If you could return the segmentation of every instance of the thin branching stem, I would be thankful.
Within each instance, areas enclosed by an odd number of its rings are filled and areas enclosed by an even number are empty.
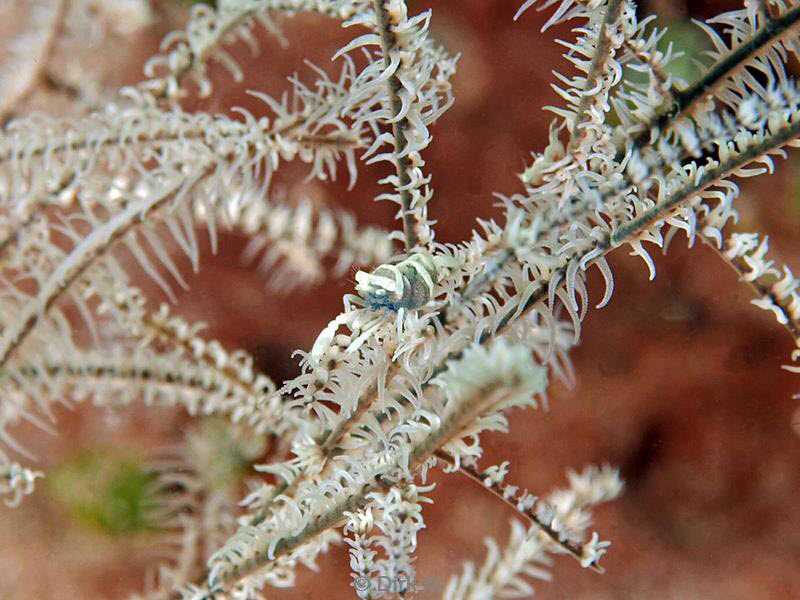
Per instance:
[[[558,532],[547,524],[541,521],[531,509],[521,510],[513,499],[504,494],[501,486],[491,481],[487,484],[487,475],[478,471],[473,467],[462,464],[458,468],[459,472],[489,492],[510,507],[520,516],[540,531],[546,539],[580,562],[583,558],[581,547],[573,542],[561,539]],[[441,460],[455,466],[455,461],[446,452],[439,450],[434,454]],[[591,564],[589,568],[598,573],[603,573],[604,569],[596,564]]]
[[[395,72],[388,78],[387,83],[392,119],[392,133],[394,141],[394,161],[398,182],[396,188],[400,198],[403,228],[406,252],[410,252],[419,242],[415,229],[414,215],[412,209],[411,179],[409,173],[412,166],[408,155],[403,152],[408,143],[406,132],[410,126],[407,118],[397,118],[401,113],[403,104],[399,94],[403,84]],[[386,9],[384,0],[373,0],[377,23],[384,60],[384,68],[389,69],[391,61],[391,53],[399,51],[392,28],[392,21]]]
[[[37,322],[75,281],[79,279],[97,260],[101,259],[111,246],[142,223],[142,215],[156,210],[182,189],[187,192],[198,179],[194,178],[177,184],[163,192],[141,201],[132,203],[93,231],[71,251],[42,285],[35,299],[22,307],[20,315],[14,325],[5,329],[0,337],[0,367],[4,366],[15,349],[19,347],[33,329]]]
[[[734,74],[744,68],[751,58],[773,47],[784,37],[794,34],[800,25],[800,5],[775,18],[769,20],[746,41],[735,48],[728,54],[716,62],[700,79],[683,91],[677,91],[673,94],[671,103],[657,114],[634,139],[634,147],[641,147],[647,144],[652,130],[667,130],[671,124],[691,110],[696,104],[714,93],[715,89]]]
[[[275,546],[270,557],[265,549],[259,550],[256,556],[240,567],[235,567],[223,575],[219,581],[209,582],[207,574],[201,581],[206,590],[215,591],[230,590],[238,581],[267,567],[275,560],[281,556],[308,542],[324,531],[341,523],[345,519],[344,511],[352,512],[366,502],[367,495],[371,492],[385,488],[386,484],[381,476],[377,475],[370,480],[364,481],[358,493],[349,495],[322,514],[318,515],[299,533],[279,540]],[[459,437],[462,431],[479,416],[490,412],[505,400],[505,391],[493,387],[486,389],[475,389],[469,397],[461,400],[447,416],[430,428],[425,436],[415,441],[408,452],[388,451],[387,462],[399,469],[407,459],[409,471],[414,471],[427,461],[440,448],[444,446],[451,440]],[[387,472],[386,467],[382,467],[382,472]]]
[[[613,57],[612,45],[609,31],[619,19],[624,0],[609,0],[603,21],[601,25],[594,54],[586,78],[586,84],[577,109],[577,117],[571,135],[569,149],[574,151],[578,147],[583,136],[583,125],[591,119],[589,109],[598,89],[603,85],[601,80],[606,77],[606,65]]]
[[[796,121],[783,128],[778,132],[765,138],[722,164],[710,165],[703,169],[702,173],[690,184],[674,192],[665,199],[632,220],[618,227],[610,239],[612,246],[617,246],[635,237],[648,228],[654,223],[706,188],[723,179],[747,164],[785,145],[800,136],[800,117],[796,117]]]
[[[329,5],[329,10],[323,10],[324,4],[319,2],[312,8],[312,4],[301,0],[262,0],[258,2],[252,2],[241,8],[231,4],[217,20],[213,29],[202,44],[189,44],[188,53],[169,74],[179,89],[185,77],[206,63],[213,54],[230,39],[231,35],[255,16],[273,11],[285,14],[294,14],[305,11],[314,11],[332,18],[345,19],[352,15],[355,5],[349,10],[344,6]],[[140,83],[139,87],[143,89],[153,89],[155,98],[164,99],[173,91],[169,86],[163,84],[163,78],[156,77]],[[154,86],[160,80],[162,85]]]
[[[800,323],[793,316],[787,302],[776,297],[771,289],[757,280],[752,280],[747,277],[748,273],[748,269],[742,265],[739,260],[728,258],[720,247],[711,239],[699,232],[700,239],[714,251],[717,256],[735,272],[739,275],[739,280],[746,283],[755,295],[761,298],[767,298],[772,301],[775,308],[783,315],[784,323],[781,323],[790,333],[796,344],[800,341]]]

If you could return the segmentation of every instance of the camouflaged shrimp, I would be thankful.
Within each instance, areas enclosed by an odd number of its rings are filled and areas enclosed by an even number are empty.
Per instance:
[[[387,314],[396,315],[398,332],[402,331],[402,324],[406,312],[421,308],[433,298],[435,287],[458,262],[455,258],[444,255],[433,256],[421,253],[416,253],[395,264],[382,264],[371,272],[358,271],[355,276],[357,296],[350,294],[344,296],[345,311],[329,323],[318,337],[311,350],[311,359],[318,363],[329,348],[340,325],[346,325],[357,335],[348,345],[345,352],[352,352],[362,345],[375,329],[383,323]]]

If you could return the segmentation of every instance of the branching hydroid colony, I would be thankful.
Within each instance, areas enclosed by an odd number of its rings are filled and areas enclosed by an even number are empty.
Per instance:
[[[625,247],[656,273],[649,253],[681,232],[713,245],[758,293],[756,305],[770,311],[798,339],[799,283],[787,267],[775,267],[759,234],[728,231],[737,220],[735,179],[773,172],[773,157],[800,143],[800,97],[786,64],[797,57],[800,7],[787,0],[754,0],[704,26],[714,46],[698,82],[682,82],[668,74],[673,52],[658,50],[662,31],[626,0],[529,0],[520,7],[550,10],[547,26],[571,22],[578,37],[565,43],[572,76],[557,75],[562,105],[555,108],[548,144],[521,174],[522,191],[499,197],[503,218],[480,222],[471,238],[457,245],[437,242],[432,214],[437,203],[425,159],[431,127],[454,101],[450,82],[458,60],[429,35],[430,12],[410,15],[403,0],[220,0],[216,9],[197,4],[184,31],[171,34],[145,68],[146,80],[105,98],[97,91],[81,116],[57,118],[40,114],[9,121],[0,138],[0,174],[2,278],[0,349],[3,388],[0,493],[17,505],[42,477],[12,428],[21,419],[52,429],[54,403],[87,399],[104,406],[134,401],[180,405],[193,415],[219,415],[241,426],[238,435],[249,442],[248,460],[258,461],[257,439],[275,435],[290,450],[254,467],[265,476],[252,480],[238,513],[234,497],[203,469],[189,435],[183,455],[192,475],[162,464],[157,484],[165,499],[162,526],[182,531],[174,561],[164,565],[148,597],[260,598],[267,586],[292,586],[297,563],[311,564],[337,540],[348,549],[356,596],[370,598],[400,593],[414,582],[414,554],[424,518],[429,470],[461,471],[518,512],[508,543],[492,542],[483,566],[466,565],[443,590],[446,599],[530,594],[529,578],[547,578],[548,554],[566,554],[595,570],[609,543],[589,531],[591,506],[615,498],[623,488],[616,471],[604,465],[569,474],[569,487],[543,498],[503,483],[509,464],[478,467],[483,433],[506,430],[509,410],[542,405],[550,381],[570,371],[568,352],[580,339],[580,324],[590,304],[585,276],[595,266],[607,284],[598,309],[610,300],[614,284],[606,255]],[[199,267],[198,229],[205,229],[214,249],[219,230],[249,236],[249,255],[280,263],[284,282],[339,276],[356,264],[355,287],[308,350],[299,352],[301,375],[280,385],[254,369],[252,357],[203,338],[167,304],[156,308],[136,286],[143,272],[169,298],[188,284],[175,253]],[[257,45],[256,27],[279,33],[270,15],[314,11],[340,21],[354,36],[335,56],[336,77],[314,66],[316,82],[293,78],[291,93],[276,97],[254,89],[264,114],[239,110],[236,116],[184,111],[182,101],[216,93],[206,65],[220,62],[235,80],[243,76],[228,46],[235,39]],[[284,205],[270,191],[271,175],[287,161],[307,162],[311,178],[357,177],[362,163],[384,166],[381,199],[397,204],[398,231],[384,232],[312,204]],[[44,56],[80,1],[61,0],[44,7],[35,34],[20,43],[19,56]],[[6,118],[37,79],[42,60],[14,67],[0,110]]]

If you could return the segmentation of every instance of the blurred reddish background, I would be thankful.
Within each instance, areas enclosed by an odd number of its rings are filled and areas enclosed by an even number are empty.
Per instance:
[[[781,369],[793,347],[791,337],[766,313],[749,305],[750,292],[710,249],[698,242],[690,251],[679,237],[664,257],[653,252],[659,274],[649,283],[645,264],[622,251],[610,256],[617,289],[608,307],[588,312],[580,345],[573,354],[576,385],[553,384],[549,411],[514,412],[510,434],[486,436],[484,465],[511,459],[509,482],[541,494],[565,483],[564,470],[604,461],[620,467],[627,486],[621,499],[596,511],[595,530],[614,543],[604,561],[605,575],[583,570],[568,557],[555,559],[552,582],[535,582],[537,598],[771,599],[800,597],[800,514],[796,509],[800,488],[800,438],[791,430],[800,378]],[[436,192],[430,208],[439,240],[455,242],[469,236],[476,216],[494,216],[492,191],[508,194],[521,190],[517,177],[532,150],[542,150],[552,115],[541,108],[561,102],[550,86],[552,69],[568,70],[553,36],[571,39],[567,28],[539,33],[543,18],[532,10],[515,24],[516,1],[463,0],[450,2],[409,2],[413,11],[433,7],[432,32],[453,52],[462,53],[455,85],[456,104],[433,129],[434,141],[425,156]],[[107,537],[71,521],[43,487],[16,510],[0,509],[0,598],[105,598],[138,591],[152,556],[137,539]],[[341,295],[353,291],[350,277],[286,296],[267,290],[255,270],[239,265],[244,241],[227,237],[218,256],[208,256],[175,310],[188,319],[209,322],[207,335],[254,353],[260,367],[278,381],[297,371],[292,349],[309,348],[321,328],[341,309]],[[434,574],[444,583],[466,560],[483,561],[485,536],[507,539],[512,514],[502,503],[459,475],[437,473],[416,562],[420,579]],[[57,437],[24,432],[46,469],[82,447],[123,446],[143,451],[179,440],[187,418],[178,412],[137,407],[112,413],[83,405],[74,412],[60,411]],[[218,112],[243,103],[253,112],[263,109],[241,92],[248,87],[279,93],[288,74],[312,75],[300,62],[306,57],[321,65],[352,33],[325,19],[306,16],[281,21],[291,45],[285,49],[268,40],[259,56],[252,58],[243,46],[235,46],[247,76],[245,85],[231,87],[228,75],[215,70],[215,81],[227,88],[198,106]],[[775,254],[800,271],[798,156],[791,155],[772,177],[742,182],[739,229],[767,231]],[[348,207],[363,221],[391,226],[394,206],[372,202],[384,165],[361,169],[357,188],[302,182],[306,167],[291,165],[275,181],[292,200],[306,194],[323,203]],[[298,587],[269,595],[276,598],[351,598],[347,550],[340,546],[323,558],[319,575],[298,569]],[[127,40],[108,76],[115,83],[136,81],[142,62],[170,26],[167,18],[151,32]],[[707,16],[739,6],[736,2],[661,2],[641,3],[642,14],[655,12],[668,21]],[[594,305],[602,296],[602,277],[590,271],[589,290]]]

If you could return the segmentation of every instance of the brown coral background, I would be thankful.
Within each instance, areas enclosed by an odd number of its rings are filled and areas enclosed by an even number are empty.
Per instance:
[[[510,434],[486,436],[484,465],[511,460],[510,482],[541,494],[565,483],[564,470],[606,462],[620,467],[627,486],[622,498],[597,510],[594,528],[613,544],[603,562],[605,575],[584,570],[568,557],[555,558],[552,582],[535,582],[537,598],[767,599],[800,597],[800,437],[792,429],[800,378],[781,369],[794,347],[790,335],[767,314],[750,305],[750,292],[712,250],[697,242],[692,250],[678,237],[665,257],[652,251],[659,274],[649,283],[645,264],[621,250],[610,256],[617,289],[608,307],[587,313],[580,346],[572,354],[576,382],[551,386],[549,409],[512,413]],[[561,102],[550,86],[552,69],[568,70],[554,37],[571,38],[567,27],[539,34],[543,18],[533,11],[513,23],[517,1],[466,0],[446,2],[409,2],[412,11],[433,7],[432,33],[461,57],[455,84],[456,103],[433,129],[434,141],[425,155],[436,192],[430,208],[439,241],[458,241],[468,236],[476,218],[496,215],[492,192],[511,193],[521,190],[517,178],[531,151],[543,149],[551,116],[542,107]],[[139,538],[111,538],[73,522],[43,486],[18,509],[0,509],[0,598],[111,598],[138,591],[154,558]],[[262,369],[279,381],[297,371],[292,349],[309,348],[320,329],[339,311],[341,295],[353,290],[350,276],[288,295],[267,290],[256,270],[239,264],[243,241],[225,236],[218,256],[208,255],[175,310],[188,319],[209,322],[208,336],[252,352]],[[507,538],[511,511],[462,475],[434,473],[433,505],[426,508],[417,561],[419,579],[435,575],[443,584],[466,560],[483,561],[483,537]],[[56,438],[35,430],[22,432],[27,446],[39,454],[44,469],[83,447],[119,446],[145,452],[180,439],[187,418],[178,412],[134,407],[116,412],[81,405],[73,411],[59,410]],[[307,56],[321,65],[352,33],[325,19],[305,16],[280,21],[291,44],[287,49],[267,39],[259,56],[251,57],[244,46],[234,46],[247,75],[245,85],[233,86],[225,72],[214,71],[215,82],[227,88],[200,106],[217,112],[242,103],[255,112],[261,108],[241,93],[247,86],[277,92],[294,70],[311,77],[300,61]],[[797,271],[800,267],[797,155],[778,162],[776,175],[742,182],[739,230],[769,232],[772,250]],[[325,204],[346,206],[364,221],[390,226],[394,207],[372,202],[384,165],[362,169],[357,188],[348,192],[343,184],[298,183],[288,176],[305,172],[293,166],[277,182],[291,199],[305,194]],[[143,34],[116,41],[114,54],[91,53],[115,84],[136,81],[143,59],[154,50],[161,34],[177,24],[173,6],[163,5],[162,21]],[[318,574],[299,568],[297,588],[272,592],[274,598],[351,598],[347,550],[340,546],[322,558]],[[641,9],[669,19],[709,16],[739,5],[728,2],[644,2]],[[601,276],[589,273],[590,298],[598,302],[604,292]],[[34,107],[57,101],[57,94],[39,89],[30,101]],[[14,23],[2,25],[11,37]]]

